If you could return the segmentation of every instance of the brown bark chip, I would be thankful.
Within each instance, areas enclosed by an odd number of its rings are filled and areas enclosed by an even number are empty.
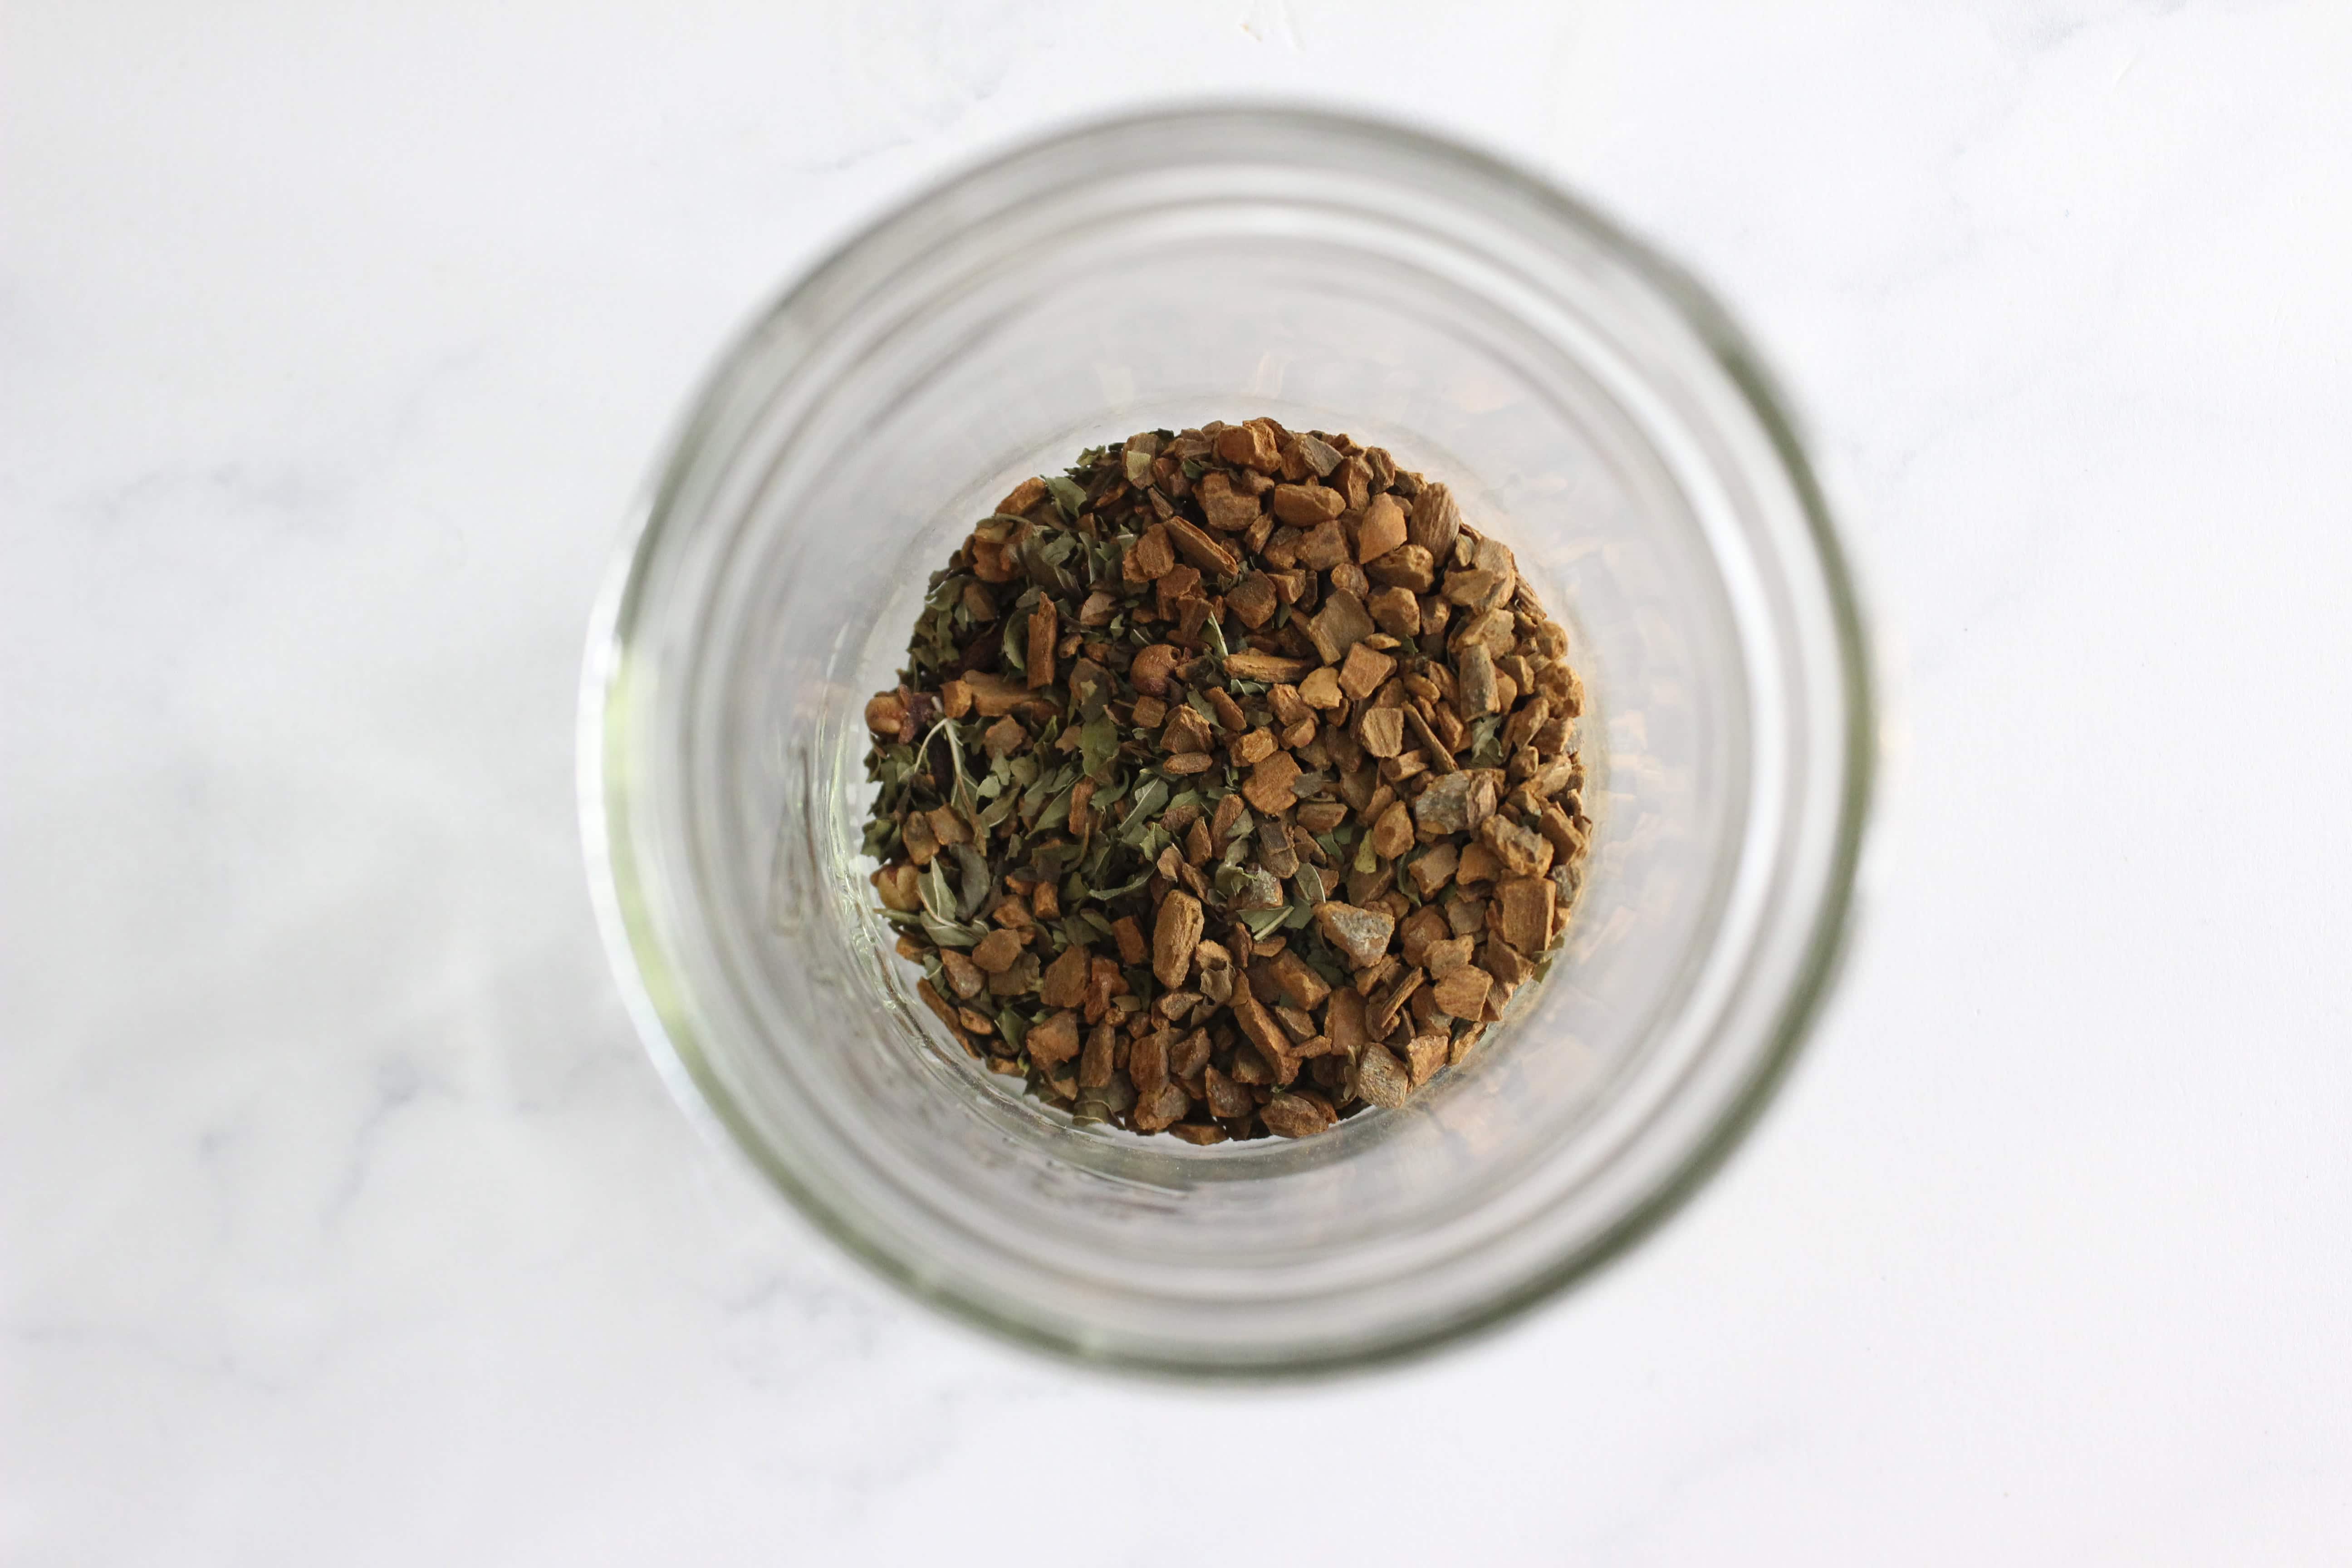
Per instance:
[[[1215,443],[1216,455],[1225,462],[1269,474],[1278,471],[1281,465],[1276,438],[1264,421],[1252,421],[1245,424],[1230,426],[1218,435]]]
[[[1368,1044],[1359,1062],[1359,1093],[1368,1104],[1386,1110],[1401,1109],[1410,1098],[1413,1088],[1409,1069],[1382,1045]]]
[[[1221,1119],[1249,1115],[1256,1110],[1255,1102],[1246,1090],[1213,1065],[1206,1069],[1207,1100],[1211,1114]]]
[[[1181,519],[1171,519],[1166,525],[1176,551],[1200,571],[1212,577],[1229,575],[1238,567],[1239,560],[1232,549],[1198,527]]]
[[[1472,646],[1484,647],[1492,658],[1501,658],[1508,652],[1515,639],[1515,620],[1508,611],[1496,609],[1474,613],[1458,626],[1452,635],[1449,646],[1458,653]]]
[[[1046,598],[1038,605],[1031,616],[1028,629],[1026,665],[1026,685],[1032,691],[1054,685],[1056,644],[1059,633],[1058,608],[1054,601]]]
[[[941,949],[940,954],[950,987],[958,996],[967,1001],[977,995],[985,985],[985,975],[967,955],[953,949]]]
[[[1328,1109],[1306,1096],[1290,1094],[1276,1094],[1260,1111],[1265,1126],[1277,1136],[1293,1139],[1309,1136],[1328,1128],[1336,1119]]]
[[[1370,846],[1375,856],[1382,859],[1393,859],[1411,848],[1415,841],[1409,808],[1402,801],[1392,803],[1376,822],[1370,835]]]
[[[969,1045],[968,1032],[961,1022],[959,1010],[940,994],[927,978],[918,983],[917,989],[919,996],[924,1003],[950,1029],[959,1039]]]
[[[971,950],[971,961],[980,969],[992,975],[1005,973],[1022,956],[1024,950],[1020,936],[1014,931],[1001,929],[991,932]]]
[[[1424,486],[1413,501],[1408,522],[1408,534],[1412,544],[1427,552],[1432,558],[1442,561],[1451,556],[1461,525],[1460,511],[1448,489],[1441,483]]]
[[[1171,1082],[1162,1085],[1155,1093],[1146,1096],[1139,1089],[1137,1105],[1132,1114],[1138,1131],[1157,1131],[1168,1129],[1182,1118],[1192,1109],[1189,1097],[1181,1086]]]
[[[1045,969],[1040,999],[1047,1007],[1076,1008],[1084,1005],[1089,978],[1088,954],[1085,949],[1074,944]]]
[[[1409,1040],[1406,1048],[1406,1063],[1412,1086],[1415,1090],[1424,1086],[1440,1070],[1448,1065],[1451,1045],[1450,1037],[1441,1033],[1417,1036]]]
[[[1459,862],[1459,849],[1454,843],[1443,841],[1407,862],[1406,871],[1423,899],[1426,900],[1434,896],[1454,877]]]
[[[1276,751],[1256,763],[1242,791],[1252,807],[1261,813],[1276,814],[1286,810],[1296,802],[1292,787],[1303,771],[1289,752]]]
[[[1429,944],[1425,949],[1422,962],[1433,981],[1441,981],[1471,962],[1475,939],[1467,935],[1449,938]]]
[[[1365,1024],[1365,1005],[1363,997],[1350,987],[1344,987],[1331,994],[1325,1014],[1324,1031],[1333,1048],[1352,1058],[1360,1053],[1368,1039]]]
[[[1368,563],[1407,542],[1406,513],[1393,496],[1384,493],[1371,499],[1357,529],[1356,558],[1359,563]]]
[[[1115,1051],[1118,1035],[1115,1026],[1107,1020],[1089,1032],[1078,1068],[1077,1082],[1081,1088],[1100,1088],[1109,1083],[1114,1068]]]
[[[1132,965],[1141,962],[1149,950],[1139,925],[1133,916],[1122,916],[1113,923],[1113,936],[1118,949],[1120,963]]]
[[[1192,894],[1171,890],[1160,906],[1155,924],[1153,942],[1153,973],[1161,984],[1171,988],[1181,986],[1204,928],[1203,906]]]
[[[1344,952],[1353,967],[1362,968],[1373,963],[1385,952],[1396,925],[1393,917],[1384,911],[1370,910],[1343,902],[1327,901],[1314,905],[1313,919],[1325,938]]]
[[[1412,808],[1417,829],[1435,835],[1453,836],[1468,832],[1468,812],[1473,782],[1467,773],[1456,773],[1435,779],[1414,797]]]
[[[1339,590],[1333,593],[1308,624],[1308,636],[1320,659],[1326,666],[1338,664],[1354,646],[1377,629],[1360,600],[1355,595]]]
[[[1024,1047],[1033,1062],[1045,1067],[1056,1066],[1077,1056],[1081,1047],[1078,1020],[1075,1013],[1062,1011],[1050,1014],[1045,1020],[1031,1026],[1024,1039]]]
[[[1553,881],[1543,878],[1523,877],[1506,879],[1499,886],[1500,931],[1503,940],[1520,953],[1531,957],[1543,952],[1549,945],[1557,891]]]
[[[1398,547],[1364,564],[1364,571],[1370,581],[1387,587],[1399,588],[1416,595],[1426,594],[1435,582],[1435,565],[1430,552],[1416,544],[1408,543]],[[1421,617],[1425,621],[1430,618],[1424,608]]]
[[[1433,985],[1433,995],[1439,1009],[1451,1016],[1475,1020],[1480,1016],[1493,978],[1484,970],[1466,965],[1454,971]]]
[[[1247,978],[1236,976],[1231,1006],[1243,1032],[1281,1076],[1284,1082],[1296,1069],[1296,1058],[1289,1039],[1267,1008],[1255,997]]]
[[[1481,841],[1496,856],[1502,873],[1515,877],[1539,877],[1549,870],[1555,855],[1550,840],[1498,815],[1488,817],[1480,826]]]
[[[1241,679],[1265,681],[1269,683],[1297,681],[1313,668],[1311,661],[1302,658],[1253,652],[1232,653],[1224,662],[1227,674]]]
[[[1029,692],[1025,685],[1006,677],[982,671],[970,671],[962,679],[971,691],[974,708],[980,717],[992,720],[1003,717],[1029,700]]]
[[[1407,1003],[1422,989],[1426,978],[1424,972],[1417,968],[1407,971],[1376,1000],[1367,1005],[1366,1025],[1368,1033],[1377,1038],[1385,1038]]]
[[[1278,742],[1270,730],[1260,728],[1234,738],[1228,747],[1230,758],[1236,766],[1251,766],[1272,755],[1278,748]]]
[[[1169,1070],[1171,1076],[1189,1080],[1200,1074],[1209,1062],[1213,1052],[1213,1044],[1206,1030],[1197,1028],[1170,1047]]]
[[[1298,564],[1318,572],[1331,574],[1331,587],[1355,592],[1354,586],[1341,581],[1339,570],[1349,560],[1346,532],[1336,520],[1323,521],[1308,529],[1298,543],[1297,553]]]
[[[1150,1097],[1167,1080],[1169,1049],[1171,1042],[1170,1030],[1161,1027],[1136,1040],[1129,1049],[1128,1074],[1139,1095]]]
[[[1330,985],[1295,952],[1286,952],[1276,958],[1273,964],[1273,975],[1282,994],[1292,1005],[1303,1009],[1311,1009],[1320,1005],[1330,993]]]
[[[1272,510],[1277,521],[1305,530],[1338,518],[1346,508],[1345,499],[1339,491],[1317,484],[1282,484],[1275,487],[1272,495]],[[1322,569],[1328,570],[1331,563],[1327,563]]]
[[[1174,546],[1165,525],[1154,524],[1146,529],[1128,552],[1127,560],[1138,579],[1145,581],[1154,581],[1167,574],[1175,566]]]
[[[1388,759],[1398,757],[1404,749],[1405,723],[1402,710],[1398,709],[1374,709],[1363,714],[1358,722],[1358,738],[1366,752],[1376,758]]]
[[[1160,745],[1162,750],[1171,754],[1209,752],[1214,747],[1216,738],[1208,721],[1190,706],[1179,706],[1172,710],[1162,731]]]
[[[1194,490],[1209,527],[1223,531],[1244,532],[1258,520],[1263,507],[1258,495],[1235,487],[1225,472],[1212,471]]]
[[[1411,589],[1401,587],[1385,587],[1375,592],[1367,602],[1368,612],[1381,631],[1399,637],[1418,637],[1422,627],[1418,602]]]
[[[1253,631],[1265,626],[1278,610],[1280,602],[1272,580],[1262,573],[1252,573],[1244,576],[1225,595],[1226,606]]]
[[[1339,670],[1339,682],[1342,693],[1352,701],[1361,701],[1371,696],[1389,678],[1397,667],[1397,661],[1387,654],[1370,647],[1360,642],[1349,649]]]
[[[1456,652],[1454,664],[1462,713],[1466,717],[1483,716],[1497,710],[1499,694],[1493,658],[1485,645],[1474,643]]]

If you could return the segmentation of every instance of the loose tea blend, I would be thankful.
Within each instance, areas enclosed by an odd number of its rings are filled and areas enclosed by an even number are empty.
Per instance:
[[[923,966],[918,994],[967,1051],[1078,1119],[1199,1142],[1321,1132],[1367,1106],[1394,1108],[1470,1050],[1517,987],[1541,976],[1570,918],[1590,838],[1576,735],[1583,688],[1566,660],[1567,637],[1518,577],[1511,551],[1465,522],[1449,491],[1341,435],[1293,431],[1265,418],[1146,434],[1084,453],[1066,475],[1020,483],[932,577],[898,686],[867,702],[868,775],[880,785],[864,843],[901,956]]]

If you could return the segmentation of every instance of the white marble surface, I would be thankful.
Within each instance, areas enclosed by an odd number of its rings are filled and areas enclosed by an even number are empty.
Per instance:
[[[2337,4],[1346,5],[1322,0],[814,5],[114,4],[8,5],[0,73],[0,1559],[11,1564],[1486,1563],[2342,1563],[2352,1552],[2352,10]],[[912,182],[1076,112],[1208,90],[1300,96],[1412,115],[1555,171],[1690,261],[1751,324],[1805,408],[1874,588],[1897,712],[1864,934],[1814,1047],[1753,1142],[1675,1226],[1586,1291],[1470,1350],[1372,1380],[1249,1397],[1106,1382],[996,1347],[902,1302],[851,1268],[677,1116],[629,1033],[592,931],[572,820],[572,697],[583,616],[625,500],[714,345],[776,281]]]

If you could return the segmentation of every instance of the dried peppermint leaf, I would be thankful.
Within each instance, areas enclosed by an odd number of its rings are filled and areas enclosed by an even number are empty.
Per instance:
[[[1080,731],[1084,771],[1088,776],[1099,779],[1106,777],[1118,749],[1119,739],[1116,726],[1108,714],[1085,724]]]
[[[925,910],[935,920],[951,923],[960,918],[958,900],[947,875],[947,861],[935,858],[921,879],[921,898]]]
[[[1045,479],[1045,483],[1066,519],[1074,522],[1086,505],[1086,489],[1069,478],[1055,477]]]
[[[955,858],[961,868],[961,876],[958,902],[961,918],[968,920],[977,913],[991,889],[992,877],[986,860],[969,845],[953,846]]]

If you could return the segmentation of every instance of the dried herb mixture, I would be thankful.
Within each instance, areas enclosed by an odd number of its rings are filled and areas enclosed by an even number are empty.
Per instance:
[[[968,1052],[1078,1118],[1193,1142],[1318,1133],[1366,1106],[1393,1108],[1470,1050],[1517,987],[1540,975],[1568,921],[1590,838],[1575,729],[1583,697],[1564,633],[1517,576],[1511,551],[1463,521],[1454,498],[1371,447],[1261,419],[1141,435],[1084,453],[1065,476],[1024,480],[932,577],[898,687],[868,702],[869,774],[879,785],[865,844],[902,956],[924,968],[919,994]]]

